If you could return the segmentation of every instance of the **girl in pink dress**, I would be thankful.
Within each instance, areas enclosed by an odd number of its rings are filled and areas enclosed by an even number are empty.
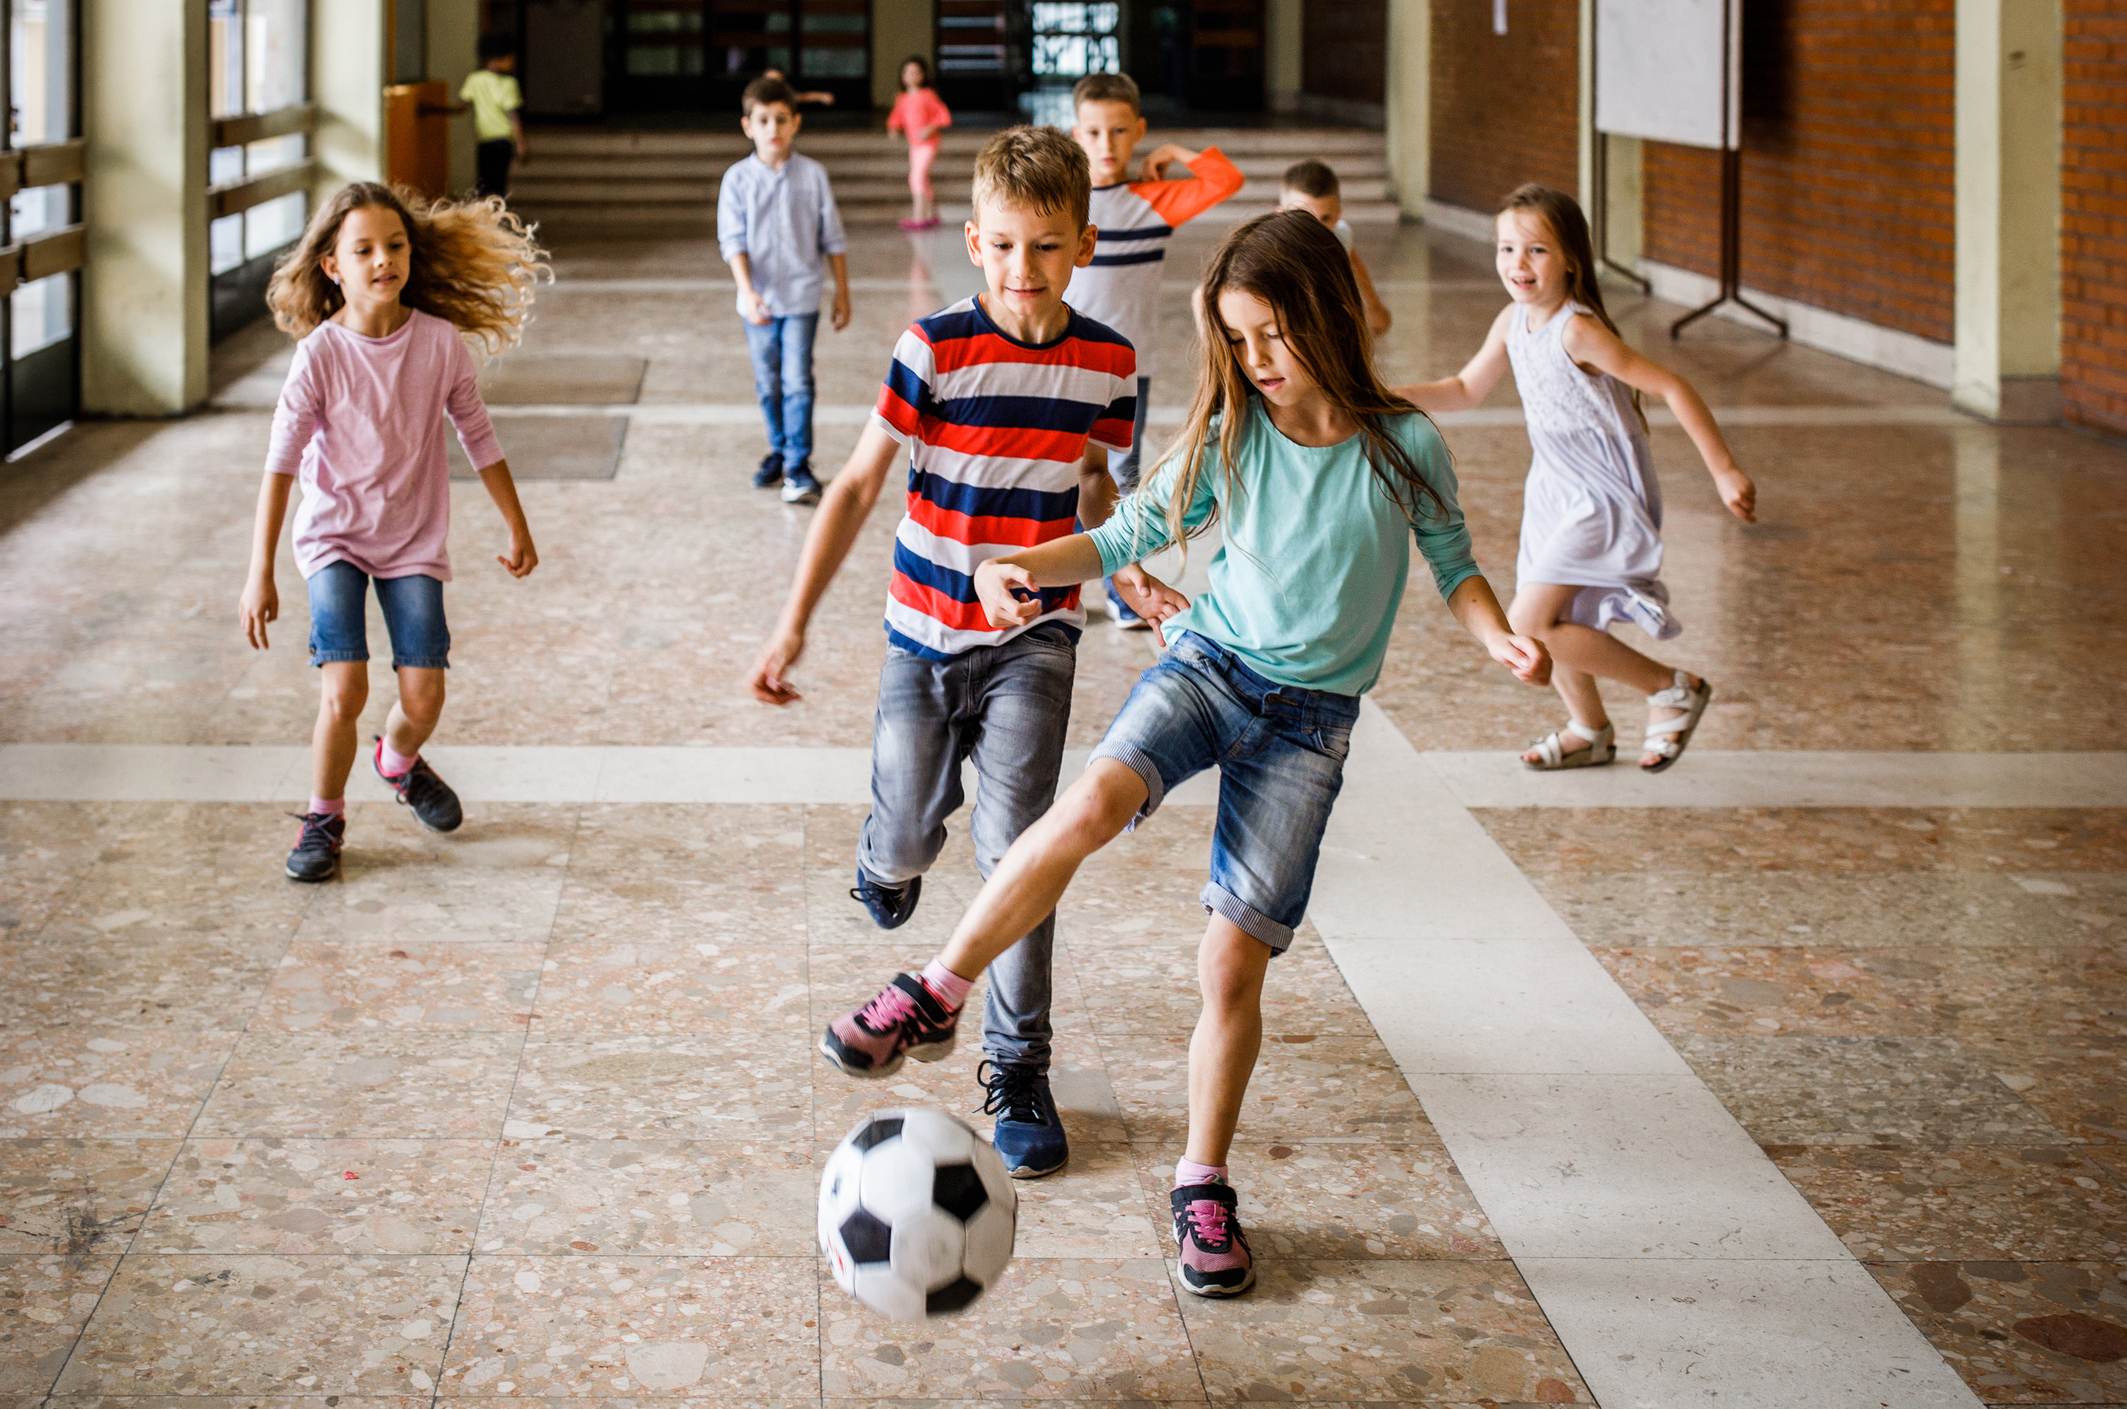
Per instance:
[[[902,131],[909,145],[912,216],[897,223],[905,230],[930,229],[939,224],[929,172],[940,147],[939,131],[953,123],[951,113],[930,85],[929,67],[923,58],[911,56],[900,68],[902,88],[887,123],[889,131]]]
[[[345,828],[345,787],[357,754],[369,675],[364,600],[374,589],[390,639],[399,694],[371,751],[378,774],[426,828],[450,832],[463,820],[458,798],[419,754],[440,719],[450,638],[443,611],[451,496],[444,432],[449,423],[505,522],[510,546],[497,560],[513,578],[529,575],[539,560],[507,465],[483,405],[468,339],[496,352],[517,342],[546,256],[501,199],[420,204],[381,184],[356,182],[327,200],[275,272],[267,297],[279,328],[300,340],[276,410],[240,615],[249,644],[263,650],[280,609],[273,565],[292,488],[301,482],[292,549],[309,597],[311,662],[321,670],[322,699],[313,737],[311,796],[285,870],[291,879],[316,883],[336,874]]]

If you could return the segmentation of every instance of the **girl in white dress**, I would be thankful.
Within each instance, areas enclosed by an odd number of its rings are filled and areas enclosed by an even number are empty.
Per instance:
[[[1481,349],[1455,377],[1397,390],[1430,414],[1470,409],[1481,403],[1511,364],[1534,453],[1525,492],[1515,595],[1508,614],[1516,632],[1542,639],[1555,661],[1552,679],[1570,714],[1570,723],[1529,747],[1522,761],[1540,770],[1608,764],[1615,756],[1614,736],[1595,679],[1615,679],[1648,694],[1649,720],[1640,767],[1658,773],[1679,759],[1712,696],[1710,683],[1656,661],[1607,634],[1612,621],[1631,620],[1659,640],[1680,632],[1660,579],[1662,505],[1638,393],[1661,395],[1699,451],[1727,508],[1745,522],[1754,522],[1755,485],[1737,466],[1705,402],[1684,379],[1625,345],[1604,308],[1585,216],[1571,197],[1532,183],[1514,191],[1497,218],[1497,269],[1513,302],[1497,316]]]

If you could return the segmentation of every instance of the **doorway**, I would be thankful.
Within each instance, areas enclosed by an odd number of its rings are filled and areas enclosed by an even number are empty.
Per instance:
[[[778,69],[799,89],[832,93],[835,111],[866,111],[871,105],[870,0],[611,0],[611,24],[606,52],[606,111],[618,113],[737,113],[744,86],[768,68]]]

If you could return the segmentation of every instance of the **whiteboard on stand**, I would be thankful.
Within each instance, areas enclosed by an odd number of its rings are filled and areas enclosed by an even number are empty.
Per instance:
[[[1741,0],[1596,0],[1595,75],[1595,127],[1598,132],[1716,149],[1740,146]]]

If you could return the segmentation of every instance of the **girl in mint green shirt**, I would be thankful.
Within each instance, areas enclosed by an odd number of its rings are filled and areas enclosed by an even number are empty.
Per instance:
[[[908,1057],[933,1061],[951,1052],[961,1003],[976,975],[1053,909],[1083,859],[1150,812],[1184,779],[1215,765],[1223,775],[1209,879],[1199,896],[1210,918],[1199,961],[1204,1006],[1191,1048],[1189,1137],[1171,1199],[1183,1286],[1204,1297],[1237,1296],[1255,1282],[1225,1163],[1261,1038],[1260,996],[1271,956],[1285,949],[1305,912],[1326,821],[1338,791],[1360,696],[1377,678],[1416,540],[1451,611],[1492,656],[1526,683],[1544,684],[1551,664],[1540,643],[1514,633],[1472,558],[1446,450],[1429,420],[1379,381],[1352,265],[1331,231],[1306,212],[1280,212],[1242,224],[1214,251],[1204,283],[1205,353],[1187,429],[1143,487],[1101,528],[981,563],[973,583],[991,623],[1018,626],[1043,610],[1033,591],[1110,575],[1137,611],[1160,625],[1165,652],[1132,692],[1080,780],[1009,848],[942,952],[918,975],[900,975],[869,1004],[832,1022],[820,1046],[846,1074],[887,1077]],[[1135,564],[1219,520],[1225,528],[1206,590],[1192,603]]]

